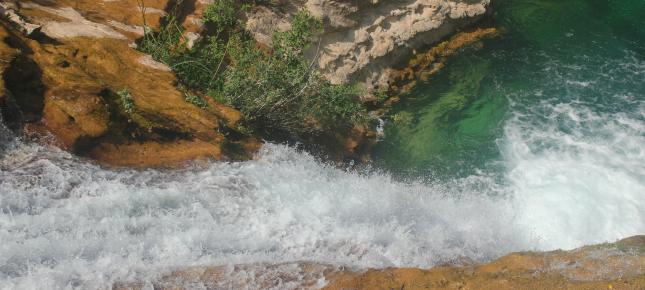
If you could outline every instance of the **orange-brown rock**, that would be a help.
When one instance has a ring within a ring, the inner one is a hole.
[[[528,252],[511,254],[488,264],[477,266],[459,267],[443,266],[428,270],[416,269],[372,269],[365,272],[337,272],[326,276],[330,282],[324,289],[332,290],[339,289],[487,289],[495,290],[534,289],[643,289],[645,285],[645,236],[635,236],[616,243],[585,247],[571,251],[558,251],[543,253]]]
[[[142,36],[144,24],[154,29],[159,27],[161,21],[167,14],[167,10],[172,1],[168,0],[125,0],[113,1],[91,0],[59,0],[55,1],[45,0],[37,1],[19,1],[20,13],[28,17],[36,23],[43,25],[60,26],[64,23],[66,28],[71,28],[74,22],[80,25],[102,25],[104,29],[111,29],[132,39]],[[78,23],[81,18],[88,22]]]
[[[457,53],[462,48],[474,45],[484,39],[497,36],[499,33],[496,28],[473,28],[475,29],[460,32],[446,40],[434,46],[425,52],[416,55],[411,59],[404,68],[391,70],[389,82],[391,91],[402,94],[409,92],[417,81],[427,81],[429,77],[437,73],[440,69],[444,67],[445,63],[449,58]]]
[[[156,289],[191,289],[197,286],[209,289],[320,289],[334,290],[347,289],[452,289],[473,290],[488,289],[492,290],[543,289],[547,290],[556,289],[645,289],[645,236],[635,236],[614,243],[583,247],[572,251],[532,252],[514,253],[484,265],[456,266],[441,266],[430,269],[400,268],[356,270],[335,266],[301,262],[274,264],[259,264],[212,267],[197,267],[170,273],[158,281],[142,283],[116,285],[114,289],[141,289],[148,283]]]
[[[20,51],[4,72],[4,79],[9,81],[6,87],[12,92],[27,123],[25,127],[31,135],[39,135],[45,131],[54,135],[57,145],[81,155],[90,157],[108,165],[141,167],[169,165],[198,158],[247,158],[257,146],[245,146],[246,140],[228,140],[224,134],[235,129],[242,115],[238,111],[207,99],[207,107],[201,108],[186,101],[187,96],[195,94],[177,89],[178,81],[168,67],[131,48],[129,39],[116,30],[90,20],[62,3],[46,6],[41,3],[23,2],[22,6],[29,11],[23,15],[30,23],[38,23],[42,26],[41,33],[30,39],[13,30],[10,24],[3,21],[0,32],[12,37],[5,37],[0,52],[3,59],[12,57],[12,51]],[[20,46],[18,50],[9,47],[8,42]],[[67,22],[59,20],[68,16]]]
[[[15,112],[15,110],[10,102],[11,96],[7,95],[10,93],[6,90],[4,78],[3,76],[0,80],[0,114],[4,117],[0,120],[5,122],[8,127],[14,129],[14,123],[18,117]],[[9,46],[6,42],[0,42],[0,74],[3,75],[6,70],[14,60],[18,54],[18,50]],[[9,36],[8,31],[0,28],[0,39],[5,39]]]
[[[9,46],[5,41],[0,42],[0,73],[3,73],[13,60],[18,53],[18,50]],[[5,88],[4,78],[0,78],[0,102],[3,102],[6,91]],[[0,29],[0,39],[6,39],[9,35],[8,31],[4,29]]]
[[[152,142],[135,142],[123,144],[110,144],[108,143],[100,144],[89,151],[87,155],[101,163],[124,167],[140,167],[142,163],[148,166],[167,166],[178,165],[189,160],[212,159],[221,159],[221,149],[218,143],[196,140],[178,140],[180,141],[166,143]]]
[[[67,22],[66,27],[71,27],[69,21],[87,25],[89,22],[79,23],[80,17],[96,25],[102,25],[106,28],[115,31],[132,40],[139,38],[144,34],[144,26],[153,29],[159,29],[164,18],[171,16],[180,22],[184,28],[187,41],[192,42],[198,39],[203,27],[202,14],[210,1],[198,1],[194,0],[186,1],[156,0],[124,0],[114,1],[92,0],[64,0],[54,1],[41,0],[37,1],[25,1],[21,6],[21,13],[35,19],[40,25],[57,25],[56,22]],[[66,6],[73,10],[66,11]],[[71,15],[75,20],[69,19]],[[53,19],[56,23],[50,23]],[[79,14],[74,16],[74,12]]]

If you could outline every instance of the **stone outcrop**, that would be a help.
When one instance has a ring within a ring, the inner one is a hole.
[[[422,53],[417,54],[409,60],[404,68],[389,69],[389,89],[394,92],[401,94],[407,93],[415,86],[418,81],[426,81],[444,67],[446,61],[464,47],[481,45],[480,40],[497,36],[499,33],[496,28],[477,28],[460,32],[446,40],[435,45],[430,49]]]
[[[394,68],[403,63],[421,49],[427,48],[461,28],[477,20],[486,13],[490,0],[406,0],[384,1],[309,0],[305,1],[286,1],[274,8],[258,8],[249,12],[247,27],[258,41],[270,45],[271,35],[274,31],[288,29],[290,16],[299,9],[307,9],[312,15],[322,19],[326,27],[319,39],[320,43],[311,49],[310,53],[326,77],[333,83],[344,83],[350,81],[365,82],[369,88],[386,88]]]
[[[256,146],[253,140],[228,139],[227,134],[233,132],[241,116],[239,112],[206,98],[207,107],[199,107],[185,100],[193,93],[177,89],[178,81],[168,67],[131,48],[136,34],[124,32],[110,25],[115,20],[95,11],[124,18],[120,21],[129,21],[130,16],[99,9],[85,1],[69,1],[79,4],[76,9],[63,5],[64,0],[53,4],[44,1],[5,5],[5,12],[17,12],[25,22],[39,27],[39,31],[29,38],[15,28],[21,24],[1,22],[0,33],[4,36],[0,50],[3,61],[4,102],[5,121],[24,124],[24,131],[29,136],[45,136],[52,133],[56,145],[108,165],[141,167],[169,165],[200,158],[248,158]],[[106,6],[117,5],[106,2]],[[101,19],[95,23],[92,18]],[[134,25],[127,22],[123,25]]]
[[[0,115],[4,116],[2,121],[5,121],[6,125],[12,129],[16,129],[17,125],[15,121],[19,118],[15,109],[16,105],[11,94],[6,88],[4,78],[0,78]],[[19,50],[10,46],[5,42],[0,42],[0,73],[3,74],[10,66],[19,53]],[[4,29],[0,29],[0,39],[7,39],[9,35],[8,31]]]
[[[0,3],[0,12],[12,23],[3,30],[15,30],[12,42],[19,43],[18,53],[1,52],[7,59],[17,58],[5,76],[11,83],[14,101],[1,101],[6,120],[26,120],[25,130],[32,136],[53,132],[56,145],[107,164],[121,166],[154,166],[205,157],[219,159],[232,155],[248,156],[258,144],[233,138],[240,115],[236,110],[217,104],[208,98],[209,108],[199,108],[185,101],[187,92],[179,89],[170,68],[132,49],[146,29],[158,29],[165,17],[172,16],[184,27],[184,38],[189,47],[199,39],[205,28],[201,17],[210,0],[125,0],[115,1],[93,0],[42,0],[22,1],[8,0]],[[296,11],[304,9],[323,20],[325,28],[317,44],[310,49],[309,54],[327,78],[335,83],[351,81],[365,82],[368,89],[403,86],[402,79],[412,86],[422,70],[437,67],[448,53],[434,53],[436,57],[412,66],[414,72],[405,69],[407,60],[415,54],[417,48],[426,48],[473,21],[486,12],[490,0],[407,0],[385,1],[295,0],[291,1],[274,1],[268,6],[256,6],[246,13],[247,28],[259,42],[270,45],[273,32],[290,28],[290,18]],[[332,152],[343,152],[339,158],[367,158],[362,154],[374,141],[373,131],[358,127],[352,132],[340,132],[325,138]],[[133,109],[125,109],[120,92],[124,92]],[[376,98],[368,94],[362,100],[369,103]],[[221,149],[223,144],[234,153],[228,154]],[[455,51],[457,47],[449,46],[448,52]]]
[[[494,290],[541,289],[645,289],[645,236],[635,236],[614,243],[583,247],[572,251],[532,252],[514,253],[487,264],[462,266],[441,266],[430,269],[398,268],[356,270],[327,265],[308,263],[287,263],[271,265],[263,264],[213,267],[198,267],[174,272],[157,281],[149,283],[118,284],[113,288],[118,290],[151,289],[241,289],[325,289],[331,290],[350,289],[453,289],[471,290],[488,289]]]
[[[117,1],[87,0],[41,0],[39,1],[16,1],[15,3],[21,14],[29,14],[31,20],[41,24],[53,31],[58,31],[62,33],[71,33],[79,30],[88,32],[93,29],[92,35],[97,33],[107,36],[119,38],[125,37],[134,38],[143,35],[143,24],[153,28],[158,27],[161,21],[167,14],[166,10],[171,1],[167,0],[121,0]],[[68,28],[69,31],[62,30]],[[60,21],[51,21],[55,19]]]

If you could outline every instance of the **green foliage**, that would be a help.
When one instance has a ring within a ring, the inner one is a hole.
[[[117,93],[119,96],[122,105],[125,112],[130,115],[134,113],[134,103],[131,95],[127,89],[123,89]]]
[[[409,112],[403,111],[392,115],[392,121],[396,124],[401,127],[407,127],[411,125],[413,120],[413,115]]]
[[[153,35],[146,35],[139,47],[143,51],[150,54],[156,59],[170,65],[184,84],[192,89],[204,92],[219,102],[238,108],[244,115],[247,122],[254,127],[287,132],[293,136],[314,135],[328,131],[348,128],[356,124],[367,122],[366,110],[358,100],[363,91],[357,87],[346,85],[331,85],[314,67],[314,63],[304,57],[304,52],[311,45],[312,39],[322,26],[321,22],[304,12],[299,12],[294,17],[291,30],[274,34],[272,51],[268,53],[260,50],[254,40],[238,21],[245,3],[233,0],[218,0],[206,9],[204,16],[205,22],[214,29],[213,35],[207,36],[190,49],[181,44],[181,31],[172,19],[158,32]]]
[[[248,135],[252,134],[253,132],[253,130],[244,124],[242,123],[237,123],[236,126],[235,130],[243,134]]]
[[[206,8],[203,15],[203,19],[205,23],[213,25],[218,33],[223,32],[228,29],[233,29],[242,24],[238,21],[240,11],[249,11],[253,4],[270,5],[277,5],[279,1],[275,0],[235,1],[237,0],[217,0]]]
[[[380,90],[376,92],[375,95],[376,98],[378,103],[383,103],[389,98],[388,91],[386,90]]]
[[[236,0],[216,0],[213,4],[209,5],[204,12],[203,19],[205,23],[214,25],[219,33],[223,32],[224,30],[229,29],[236,25],[238,17],[238,13],[237,8],[235,4]]]
[[[185,101],[194,105],[198,107],[203,109],[208,107],[208,105],[205,100],[200,97],[195,95],[185,94]]]
[[[275,33],[273,40],[273,44],[274,54],[285,61],[292,61],[297,62],[302,60],[302,52],[310,43],[313,36],[322,29],[322,23],[318,20],[312,17],[306,12],[301,11],[294,16],[291,29],[287,31]]]
[[[160,31],[156,33],[146,28],[144,36],[137,46],[139,50],[151,55],[157,60],[169,64],[174,63],[181,50],[179,44],[182,38],[182,30],[175,20],[171,18],[168,23],[163,26]]]

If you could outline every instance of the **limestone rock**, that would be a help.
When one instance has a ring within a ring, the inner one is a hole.
[[[386,87],[389,79],[388,73],[391,68],[404,62],[412,56],[414,50],[432,45],[462,27],[475,21],[487,11],[490,0],[406,0],[384,1],[308,0],[303,2],[297,1],[289,1],[292,7],[288,5],[279,9],[255,9],[249,13],[247,27],[259,42],[270,45],[270,36],[273,32],[287,28],[288,19],[299,9],[306,9],[314,16],[322,19],[325,25],[325,31],[320,37],[321,49],[316,59],[319,67],[326,77],[333,83],[344,83],[350,81],[365,82],[369,88]],[[310,53],[313,59],[316,49],[312,49]]]
[[[4,3],[0,3],[0,15],[5,17],[12,22],[22,30],[26,35],[30,35],[36,31],[40,29],[40,26],[38,25],[26,22],[21,16],[16,13],[16,9],[17,5],[11,2],[6,2]]]
[[[54,136],[54,144],[107,165],[139,167],[154,166],[169,166],[189,160],[204,158],[222,159],[230,157],[224,148],[233,148],[234,158],[247,158],[257,147],[252,139],[228,140],[222,132],[234,129],[242,115],[237,111],[209,99],[207,108],[200,108],[186,101],[187,92],[180,91],[176,86],[178,81],[168,67],[131,48],[129,37],[105,24],[91,21],[80,12],[70,7],[53,5],[46,6],[23,1],[24,17],[31,23],[39,23],[43,28],[40,35],[31,39],[13,31],[9,24],[2,23],[0,33],[8,35],[0,47],[0,55],[5,62],[2,68],[8,94],[12,92],[17,108],[11,111],[20,111],[25,131],[31,137],[45,136],[50,133]]]
[[[254,8],[248,15],[246,28],[250,31],[257,42],[266,46],[270,45],[272,41],[272,35],[278,31],[282,32],[290,29],[290,24],[284,16],[277,13],[273,10],[263,6],[259,6]]]
[[[108,31],[107,35],[112,35],[117,32],[132,39],[140,37],[143,33],[143,26],[145,25],[154,29],[158,28],[162,18],[167,15],[166,8],[170,5],[171,0],[120,0],[116,1],[94,0],[41,0],[39,5],[29,1],[21,1],[21,13],[30,16],[34,20],[38,20],[50,22],[52,16],[58,16],[60,20],[49,25],[58,26],[65,26],[83,23],[90,27],[94,26],[103,31]],[[82,29],[82,26],[75,26],[75,29]],[[71,20],[71,24],[62,24]]]
[[[405,289],[496,289],[500,290],[525,289],[640,289],[645,287],[645,236],[636,236],[615,243],[584,247],[570,251],[557,251],[542,253],[531,252],[510,254],[486,265],[460,267],[442,266],[428,270],[416,269],[372,269],[365,272],[346,271],[326,276],[331,281],[324,289],[401,289],[405,284]]]
[[[145,289],[189,289],[199,287],[207,289],[279,289],[289,284],[289,288],[334,290],[347,289],[457,289],[470,290],[489,289],[493,290],[538,289],[643,289],[645,285],[645,236],[636,236],[613,243],[584,247],[570,251],[535,252],[513,253],[485,265],[449,266],[441,266],[430,269],[404,268],[370,269],[349,269],[337,266],[300,262],[273,264],[254,264],[212,267],[197,267],[173,272],[156,281],[141,283],[115,285],[114,289],[124,290]]]
[[[146,152],[170,153],[154,144],[174,144],[181,148],[191,148],[187,144],[196,144],[194,156],[203,158],[206,146],[202,142],[218,146],[208,150],[213,158],[227,158],[219,144],[237,144],[244,148],[253,148],[225,138],[224,134],[235,127],[240,117],[239,112],[210,100],[208,108],[200,109],[185,101],[187,95],[176,88],[177,82],[169,67],[133,49],[135,40],[143,35],[144,26],[157,30],[164,16],[173,16],[185,27],[185,42],[190,46],[200,39],[204,29],[202,14],[212,0],[185,0],[180,2],[168,0],[40,0],[35,1],[5,1],[0,8],[15,14],[12,28],[21,27],[23,47],[9,73],[5,73],[12,81],[10,92],[20,92],[15,99],[27,132],[35,136],[48,131],[54,133],[57,144],[64,148],[115,165],[130,165],[126,159],[105,155],[134,151],[137,147]],[[457,29],[474,21],[486,11],[490,0],[395,0],[391,1],[295,0],[291,1],[276,1],[270,6],[256,6],[247,13],[247,28],[259,42],[269,45],[274,32],[289,29],[291,16],[300,9],[306,9],[323,20],[325,29],[319,40],[320,45],[308,52],[325,76],[334,83],[353,81],[365,82],[370,89],[387,86],[407,73],[393,68],[405,63],[417,48],[433,44]],[[347,136],[341,131],[326,138],[331,147],[347,156],[360,156],[374,141],[373,131],[365,128],[355,128]],[[31,39],[25,38],[28,27],[33,27]],[[185,157],[189,159],[186,149],[178,149]],[[160,160],[173,160],[182,158],[160,158]],[[123,91],[128,97],[119,96]]]

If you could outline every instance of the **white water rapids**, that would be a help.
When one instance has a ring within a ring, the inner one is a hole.
[[[363,267],[407,266],[426,267],[463,258],[484,261],[517,250],[571,248],[591,243],[610,241],[645,232],[645,140],[644,106],[640,103],[640,116],[600,115],[568,103],[552,106],[553,118],[564,118],[579,130],[566,135],[558,130],[527,130],[520,114],[507,122],[505,136],[499,142],[508,169],[504,183],[483,174],[440,184],[400,183],[383,174],[345,171],[324,164],[307,155],[285,146],[266,144],[255,161],[236,163],[217,162],[173,171],[106,170],[55,148],[6,140],[0,163],[0,289],[105,288],[115,281],[130,281],[151,279],[166,271],[192,265],[216,265],[261,262],[308,261]],[[535,151],[536,140],[558,145]],[[596,138],[589,138],[589,129]]]
[[[0,289],[109,289],[114,281],[147,281],[173,270],[189,266],[308,261],[356,267],[430,267],[439,263],[469,260],[486,261],[516,250],[568,249],[645,233],[645,99],[637,85],[642,85],[645,63],[632,58],[617,64],[601,65],[592,78],[581,76],[574,78],[558,72],[580,71],[560,64],[547,67],[553,76],[543,87],[565,87],[567,96],[522,90],[523,97],[508,96],[510,100],[539,100],[529,105],[513,104],[497,143],[501,154],[501,172],[486,172],[449,181],[396,181],[386,173],[360,172],[328,166],[307,154],[282,145],[266,144],[253,161],[235,163],[217,162],[175,170],[109,170],[55,148],[21,141],[11,136],[0,124]],[[600,106],[582,101],[590,89],[610,100]],[[603,109],[615,104],[619,109]],[[627,89],[616,90],[623,83]]]

